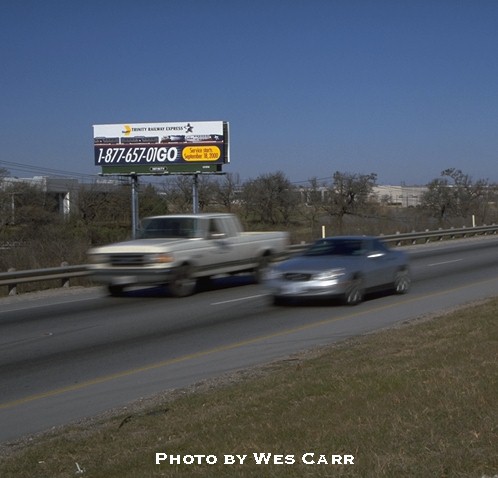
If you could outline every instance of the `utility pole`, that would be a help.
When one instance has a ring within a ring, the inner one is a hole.
[[[199,187],[198,180],[198,174],[194,174],[193,187],[193,213],[196,214],[199,212],[199,204],[198,185]]]
[[[131,198],[132,222],[132,239],[136,239],[138,227],[139,218],[138,217],[138,177],[135,173],[130,176],[131,180],[132,191]]]

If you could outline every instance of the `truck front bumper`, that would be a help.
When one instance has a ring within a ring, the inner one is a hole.
[[[157,285],[169,283],[173,276],[173,268],[157,270],[138,270],[132,268],[128,269],[121,269],[117,270],[103,269],[90,269],[90,277],[96,282],[101,284],[110,285],[127,286],[144,284],[145,285]]]

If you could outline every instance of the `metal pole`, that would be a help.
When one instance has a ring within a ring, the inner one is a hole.
[[[138,175],[131,175],[132,189],[131,205],[132,211],[132,238],[136,240],[138,225]]]
[[[199,212],[199,207],[198,186],[198,174],[194,174],[193,189],[193,213],[196,214]]]

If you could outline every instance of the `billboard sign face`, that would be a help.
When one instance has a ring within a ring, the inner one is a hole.
[[[102,167],[102,172],[109,174],[125,174],[129,173],[152,174],[167,174],[177,172],[204,172],[221,171],[221,166],[229,161],[228,123],[221,121],[210,121],[206,122],[148,123],[101,125],[94,125],[94,155],[95,165]]]

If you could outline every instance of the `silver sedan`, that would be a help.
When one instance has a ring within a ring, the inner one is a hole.
[[[408,255],[402,251],[391,249],[378,238],[362,236],[338,236],[318,240],[300,255],[291,258],[275,265],[267,271],[265,282],[275,304],[283,303],[286,299],[324,297],[331,298],[340,297],[347,305],[355,305],[362,301],[366,292],[377,290],[391,290],[399,294],[406,293],[410,286],[410,276]]]

